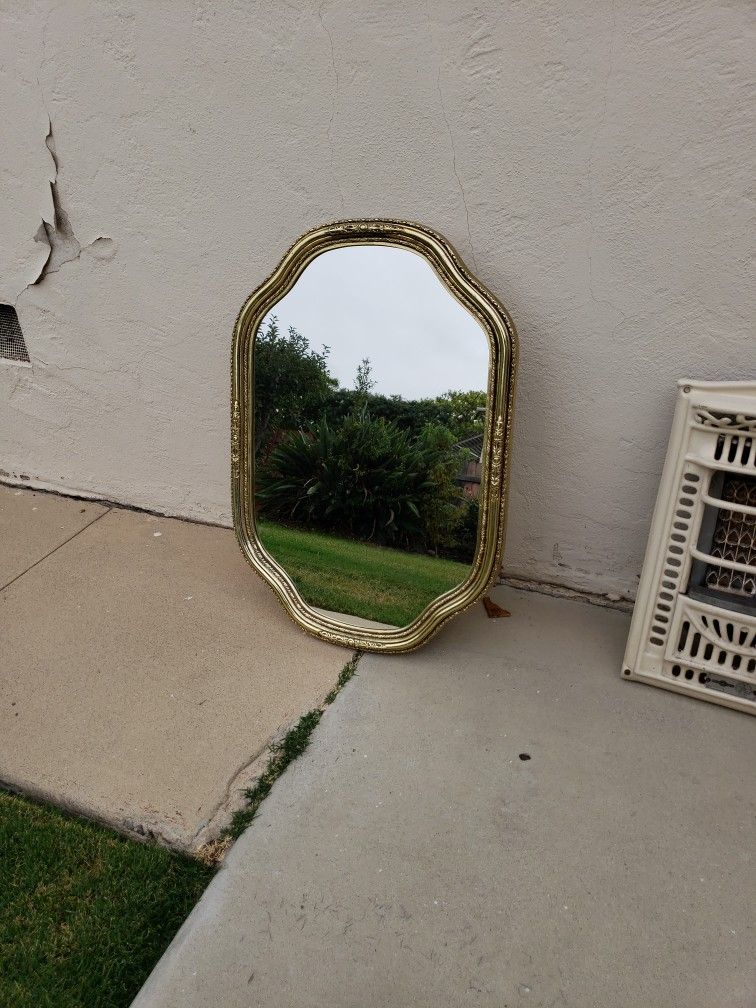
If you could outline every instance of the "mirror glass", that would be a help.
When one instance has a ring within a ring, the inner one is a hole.
[[[486,421],[489,344],[481,324],[449,292],[425,259],[408,249],[385,245],[358,245],[327,250],[309,264],[290,291],[268,312],[254,338],[254,509],[260,540],[312,608],[356,626],[405,627],[432,601],[468,578],[476,549],[484,426]]]

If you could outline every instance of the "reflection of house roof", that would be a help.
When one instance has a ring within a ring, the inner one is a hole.
[[[476,461],[480,461],[482,457],[483,447],[483,434],[477,434],[458,442],[457,447],[463,447],[470,451],[471,455],[473,455]]]

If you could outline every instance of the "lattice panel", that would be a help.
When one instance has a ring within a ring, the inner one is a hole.
[[[722,501],[754,509],[752,514],[722,507],[718,511],[710,552],[712,557],[748,566],[756,570],[756,478],[728,476],[723,480]],[[756,573],[715,565],[709,565],[704,579],[707,586],[718,591],[739,596],[751,597],[756,596]]]
[[[681,381],[665,466],[662,475],[623,666],[624,676],[756,715],[756,382],[711,383]]]

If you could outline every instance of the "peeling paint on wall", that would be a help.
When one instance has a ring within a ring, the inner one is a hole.
[[[28,285],[36,282],[44,268],[50,252],[45,232],[44,219],[54,217],[51,187],[52,180],[42,155],[29,149],[21,150],[18,142],[19,124],[15,123],[8,136],[3,159],[4,196],[0,212],[0,302],[14,305],[22,290]],[[11,109],[10,114],[18,113],[18,109]]]
[[[53,212],[51,220],[44,219],[34,237],[35,241],[47,243],[49,252],[40,272],[34,283],[39,283],[47,276],[58,271],[63,265],[79,258],[83,249],[74,232],[67,212],[63,209],[58,184],[59,163],[54,144],[52,122],[48,119],[48,130],[45,142],[54,164],[54,176],[50,183]],[[84,247],[95,249],[98,258],[105,259],[113,258],[114,244],[108,236],[100,236]]]

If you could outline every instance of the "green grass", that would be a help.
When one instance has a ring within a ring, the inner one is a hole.
[[[0,1007],[5,1008],[126,1008],[210,880],[214,869],[162,849],[132,842],[106,829],[0,791]]]
[[[225,836],[235,840],[254,819],[261,804],[270,793],[275,782],[289,765],[306,750],[312,733],[322,717],[324,707],[331,704],[345,684],[355,675],[361,652],[355,652],[354,656],[343,666],[335,685],[325,698],[322,707],[314,709],[301,717],[280,743],[270,748],[270,759],[264,772],[251,788],[245,791],[246,805],[234,813],[231,824],[224,832]]]
[[[464,581],[469,574],[470,566],[455,561],[366,544],[319,533],[290,528],[264,520],[259,523],[260,537],[265,548],[287,571],[305,600],[313,606],[398,626],[406,626],[436,597]]]

